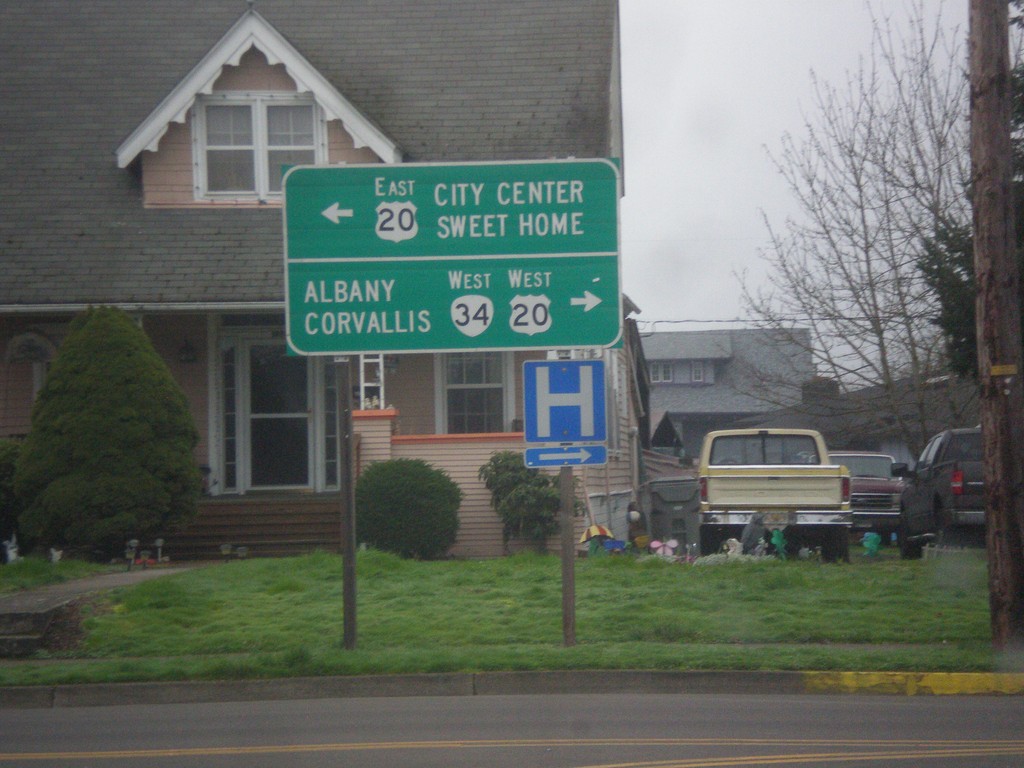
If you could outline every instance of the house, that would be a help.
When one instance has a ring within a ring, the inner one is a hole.
[[[332,358],[286,354],[281,189],[284,166],[522,161],[558,158],[621,158],[622,152],[616,0],[521,0],[487,3],[453,0],[356,2],[345,0],[209,0],[200,11],[188,0],[141,3],[40,0],[0,7],[1,119],[3,130],[0,201],[0,438],[28,432],[31,405],[73,314],[91,305],[116,305],[134,314],[185,391],[202,437],[196,458],[206,473],[206,491],[197,521],[167,544],[169,555],[180,557],[214,556],[226,541],[268,555],[339,546],[338,402],[352,397],[357,469],[391,457],[422,458],[446,470],[464,489],[460,534],[452,554],[470,557],[501,554],[501,524],[475,474],[494,450],[523,449],[521,362],[547,352],[482,351],[361,355],[349,391],[344,393]],[[635,426],[647,415],[637,363],[643,357],[625,299],[622,342],[616,349],[559,353],[605,357],[611,380],[609,464],[577,472],[594,506],[617,511],[635,494],[644,441]]]
[[[914,465],[918,455],[933,435],[947,429],[977,425],[980,417],[977,383],[950,376],[941,376],[916,382],[909,378],[900,378],[887,385],[880,384],[843,392],[836,381],[817,380],[804,387],[802,402],[742,420],[740,426],[756,428],[807,428],[821,432],[831,450],[876,451],[892,455],[896,461]]]
[[[642,341],[650,376],[650,405],[653,448],[675,454],[687,461],[698,456],[704,435],[710,431],[730,427],[739,420],[800,402],[803,385],[814,376],[814,368],[810,348],[810,335],[808,329],[795,329],[785,333],[762,329],[726,329],[728,330],[656,332],[644,335]]]

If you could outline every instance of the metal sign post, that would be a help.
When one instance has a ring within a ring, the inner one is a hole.
[[[575,577],[574,573],[575,555],[575,539],[573,523],[573,511],[575,498],[572,466],[562,466],[559,475],[560,505],[560,528],[562,591],[563,642],[567,648],[576,645],[575,626]]]
[[[607,460],[607,421],[605,399],[605,363],[598,360],[560,360],[556,361],[526,361],[523,366],[524,398],[524,438],[527,443],[545,443],[545,448],[527,448],[523,459],[528,467],[559,466],[559,471],[563,636],[564,646],[575,646],[575,533],[573,523],[575,492],[572,466],[580,464],[605,464]]]
[[[354,486],[354,437],[352,423],[352,361],[348,358],[339,358],[337,390],[339,427],[339,481],[341,488],[341,536],[343,563],[343,643],[346,649],[352,650],[356,648],[357,627],[356,550],[356,524]]]

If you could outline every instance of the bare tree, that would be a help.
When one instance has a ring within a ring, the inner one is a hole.
[[[819,375],[836,383],[842,393],[860,392],[861,396],[834,398],[835,406],[859,411],[917,450],[934,427],[937,412],[949,419],[962,418],[960,397],[949,387],[937,389],[936,382],[946,377],[946,364],[934,322],[934,300],[916,264],[927,239],[943,227],[968,223],[971,215],[966,193],[970,170],[966,53],[961,29],[945,29],[933,6],[916,0],[904,33],[897,32],[891,19],[873,14],[874,41],[855,72],[840,86],[821,82],[812,75],[815,114],[805,121],[803,136],[785,135],[773,161],[786,182],[801,215],[787,219],[781,229],[766,219],[771,245],[761,254],[769,266],[767,282],[754,286],[743,280],[743,295],[750,315],[759,326],[782,330],[799,326],[810,328],[811,348]]]

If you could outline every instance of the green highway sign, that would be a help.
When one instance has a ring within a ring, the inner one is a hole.
[[[365,352],[423,352],[610,347],[619,341],[621,330],[618,224],[619,172],[607,159],[538,162],[321,166],[291,168],[284,177],[285,276],[288,342],[297,354],[343,355]]]

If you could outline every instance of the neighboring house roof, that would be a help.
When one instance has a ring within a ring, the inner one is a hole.
[[[717,413],[749,414],[762,412],[771,407],[764,400],[726,386],[658,385],[652,387],[652,410],[673,414],[694,414]]]
[[[728,359],[733,356],[731,331],[683,331],[681,332],[656,332],[643,337],[645,355],[649,361],[678,360],[693,360],[700,359],[707,360]]]
[[[877,385],[845,393],[819,392],[805,402],[745,419],[741,426],[807,428],[816,429],[824,434],[829,445],[840,447],[858,447],[904,441],[911,452],[916,453],[929,437],[945,429],[976,424],[979,417],[978,388],[975,382],[946,376],[917,387],[909,379],[898,380],[889,387]]]
[[[406,161],[456,162],[616,156],[621,152],[616,0],[516,0],[482,3],[472,0],[261,0],[250,22],[241,0],[162,0],[158,2],[36,0],[0,4],[0,120],[5,138],[0,163],[0,310],[17,311],[103,303],[146,306],[283,306],[283,249],[280,207],[143,208],[137,156],[209,81],[208,72],[235,59],[237,40],[250,33],[256,46],[285,63],[290,73],[348,121],[357,138],[384,155],[400,146]]]
[[[713,360],[715,367],[714,383],[695,384],[675,382],[651,384],[651,413],[684,414],[754,414],[799,401],[802,384],[813,376],[814,370],[810,349],[810,338],[808,329],[795,329],[784,333],[759,329],[735,329],[723,331],[691,331],[655,333],[642,337],[646,360]]]

